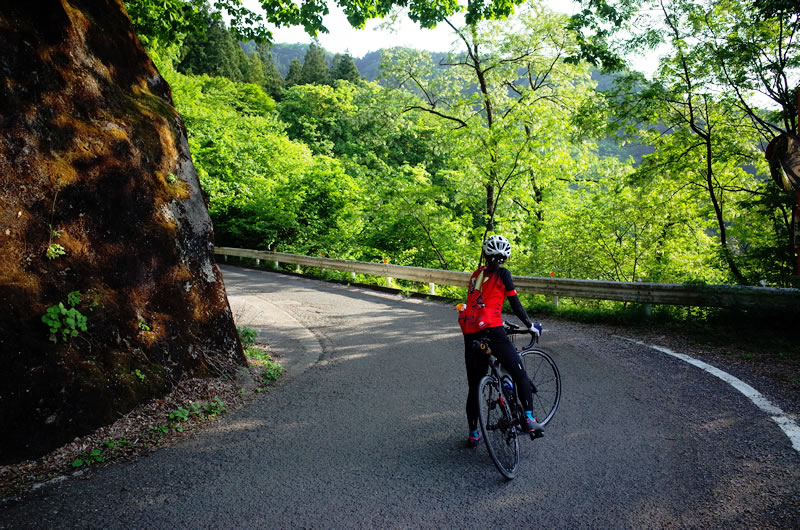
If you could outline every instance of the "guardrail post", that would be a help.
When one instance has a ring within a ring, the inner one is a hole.
[[[392,283],[392,278],[390,277],[386,277],[386,285],[387,287],[391,287]]]
[[[552,298],[552,302],[555,308],[558,308],[559,304],[559,296],[553,296]]]
[[[255,259],[256,265],[256,266],[260,266],[260,259],[258,258]]]
[[[226,253],[224,256],[224,262],[227,263],[228,261],[228,256]]]
[[[351,279],[354,280],[356,279],[356,274],[355,272],[351,272],[350,275]]]
[[[429,282],[429,294],[434,295],[435,295],[435,285],[433,282]]]
[[[274,268],[277,269],[279,268],[279,261],[275,260],[277,261],[274,261]]]
[[[650,304],[644,304],[643,307],[644,312],[647,317],[653,316],[652,315],[652,305]]]
[[[296,270],[295,272],[299,274],[303,273],[302,272],[302,271],[299,265],[296,266]]]

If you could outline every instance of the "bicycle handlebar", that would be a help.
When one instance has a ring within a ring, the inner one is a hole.
[[[519,325],[507,321],[503,321],[505,332],[510,335],[523,334],[531,334],[531,341],[526,345],[520,349],[520,351],[528,349],[538,342],[538,336],[529,330],[521,328]],[[488,354],[490,353],[488,342],[488,338],[484,338],[473,341],[473,347],[483,351]]]
[[[521,328],[519,325],[507,321],[503,321],[504,326],[506,333],[511,335],[516,334],[531,334],[531,341],[525,346],[521,349],[527,349],[531,347],[538,342],[538,336],[529,330]]]

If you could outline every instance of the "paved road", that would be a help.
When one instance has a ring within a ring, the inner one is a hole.
[[[90,480],[73,480],[45,489],[28,501],[0,514],[0,526],[23,527],[185,528],[519,527],[535,525],[564,528],[799,526],[800,457],[773,421],[728,385],[698,369],[649,348],[611,337],[589,327],[546,322],[543,346],[551,351],[562,372],[564,392],[560,409],[543,439],[523,444],[521,472],[514,481],[505,481],[493,466],[484,447],[474,451],[463,449],[465,380],[462,345],[452,306],[265,272],[222,267],[233,310],[241,322],[256,327],[289,367],[289,377],[253,404],[218,421],[210,429],[178,445],[133,462],[93,472]]]

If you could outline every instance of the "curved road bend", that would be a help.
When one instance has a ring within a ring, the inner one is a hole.
[[[282,275],[223,266],[232,307],[255,325],[289,366],[290,376],[247,408],[228,415],[191,439],[136,461],[90,472],[90,476],[43,488],[28,501],[0,512],[0,527],[207,528],[515,527],[538,526],[565,528],[744,527],[797,527],[800,520],[800,456],[777,425],[733,388],[709,374],[651,348],[618,339],[591,327],[545,322],[544,347],[552,352],[562,373],[564,391],[561,407],[542,440],[523,442],[521,472],[514,481],[505,481],[493,467],[484,446],[474,451],[463,449],[465,381],[462,344],[452,306]]]

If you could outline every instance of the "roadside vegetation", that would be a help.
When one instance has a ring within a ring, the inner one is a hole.
[[[209,21],[207,40],[156,36],[139,26],[187,124],[193,156],[214,222],[218,245],[453,270],[471,270],[477,264],[480,242],[487,233],[503,233],[513,241],[513,273],[531,276],[668,283],[800,286],[795,272],[790,215],[794,196],[772,178],[763,149],[779,133],[797,131],[797,86],[800,81],[800,53],[796,53],[800,13],[790,5],[763,6],[739,0],[675,2],[639,0],[584,10],[573,18],[554,12],[534,0],[518,3],[511,20],[483,20],[459,26],[446,16],[439,22],[452,28],[455,43],[449,55],[395,48],[380,50],[380,70],[357,76],[350,57],[334,56],[317,46],[293,46],[291,59]],[[649,316],[636,304],[562,298],[556,308],[547,297],[521,297],[532,315],[694,336],[701,343],[731,344],[737,359],[797,362],[800,352],[790,337],[794,315],[653,305]],[[306,268],[302,273],[337,282],[383,285],[384,279]],[[658,46],[660,58],[649,77],[630,69],[630,57]],[[392,285],[405,295],[424,296],[425,286],[395,279]],[[464,297],[462,288],[437,287],[437,295],[456,300]],[[227,65],[240,64],[238,74],[219,70],[224,51]]]
[[[789,9],[766,13],[741,1],[672,3],[656,9],[643,0],[625,12],[632,39],[616,46],[606,43],[603,57],[590,57],[578,22],[532,1],[519,5],[511,21],[485,20],[461,27],[449,21],[455,40],[453,52],[435,62],[429,52],[404,49],[384,49],[377,82],[369,82],[354,74],[351,58],[334,58],[313,44],[285,75],[277,71],[268,46],[238,41],[217,19],[208,20],[205,39],[147,37],[148,49],[173,90],[176,105],[186,121],[192,154],[215,226],[217,245],[466,271],[477,265],[479,242],[490,231],[507,235],[513,243],[516,274],[605,280],[796,286],[790,218],[794,196],[773,183],[764,153],[765,144],[778,133],[796,129],[797,42],[798,14]],[[651,79],[615,62],[638,43],[640,50],[659,43],[665,51]],[[602,24],[607,12],[583,19],[582,24]],[[741,51],[746,61],[725,53],[725,46]],[[633,31],[649,16],[646,35]],[[224,65],[240,64],[236,73],[219,69]],[[615,73],[598,77],[601,63]],[[780,57],[768,65],[758,58]],[[751,99],[760,92],[770,98]]]
[[[246,326],[239,326],[238,331],[244,348],[244,352],[252,369],[257,373],[258,377],[256,391],[259,392],[263,391],[267,386],[276,381],[283,375],[283,367],[272,358],[266,345],[256,343],[257,337],[257,331]]]

